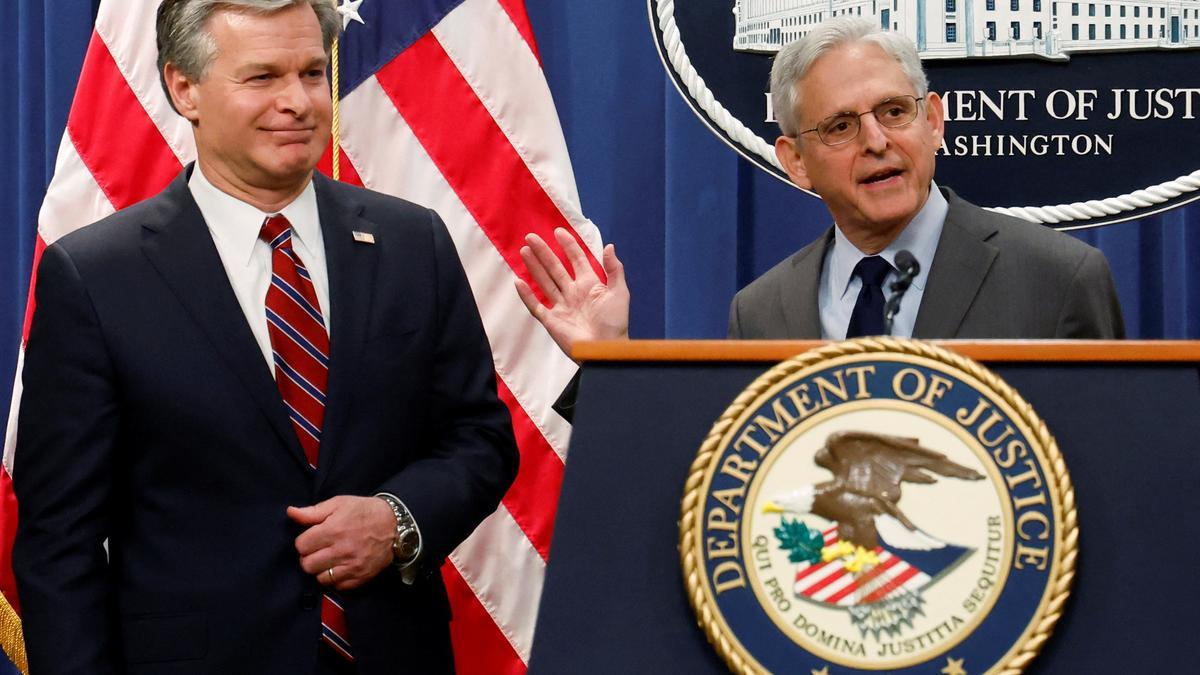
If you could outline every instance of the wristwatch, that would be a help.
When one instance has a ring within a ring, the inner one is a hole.
[[[393,563],[399,568],[404,568],[413,563],[420,549],[420,536],[416,523],[408,509],[393,495],[386,493],[374,495],[381,499],[391,507],[396,520],[396,531],[393,543]]]

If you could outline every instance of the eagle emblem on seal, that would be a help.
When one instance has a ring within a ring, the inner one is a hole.
[[[862,634],[896,633],[922,610],[921,592],[970,555],[974,549],[945,542],[921,529],[900,509],[903,483],[931,484],[938,481],[934,474],[958,480],[981,480],[985,476],[921,445],[917,439],[858,431],[842,431],[831,434],[814,456],[814,463],[834,474],[832,480],[802,486],[769,499],[762,511],[781,515],[781,522],[774,531],[780,548],[789,551],[789,560],[797,564],[793,591],[797,598],[846,609]],[[824,522],[811,523],[813,515]]]

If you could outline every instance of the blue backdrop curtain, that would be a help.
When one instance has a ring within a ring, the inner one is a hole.
[[[0,62],[4,71],[0,84],[0,117],[4,126],[0,139],[0,155],[8,159],[0,164],[0,183],[4,186],[0,201],[0,404],[4,405],[2,418],[6,421],[22,327],[36,230],[37,212],[50,179],[77,78],[92,29],[96,2],[89,0],[8,0],[0,3]],[[0,675],[18,673],[0,652]]]
[[[98,0],[6,0],[0,3],[0,62],[4,71],[0,86],[0,118],[4,126],[0,138],[0,155],[8,159],[0,164],[0,182],[4,187],[0,202],[0,399],[6,420],[27,295],[38,210],[50,178],[78,76],[91,32]]]
[[[624,259],[634,295],[631,334],[639,338],[707,338],[724,336],[729,301],[736,290],[826,229],[830,219],[820,202],[751,166],[705,128],[675,91],[654,48],[645,5],[642,1],[526,0],[545,68],[560,114],[585,210]],[[9,161],[0,165],[0,178],[5,186],[0,207],[0,400],[7,407],[27,291],[37,212],[50,175],[99,0],[8,0],[0,3],[4,77],[2,97],[4,132],[0,138]],[[1191,205],[1154,217],[1085,231],[1075,235],[1104,250],[1112,265],[1131,338],[1200,338],[1200,205]]]

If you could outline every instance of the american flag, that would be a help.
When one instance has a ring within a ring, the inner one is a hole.
[[[466,269],[492,347],[500,395],[510,410],[521,455],[520,473],[501,506],[452,555],[443,570],[454,613],[451,629],[459,673],[521,673],[528,662],[570,429],[550,408],[576,369],[523,306],[512,284],[517,275],[529,280],[518,253],[527,231],[553,243],[552,229],[564,226],[583,242],[594,267],[601,242],[595,226],[582,215],[567,152],[523,0],[340,0],[346,25],[340,46],[340,178],[434,208],[445,220]],[[191,128],[173,112],[160,88],[156,69],[155,14],[160,0],[102,0],[54,172],[40,212],[34,274],[42,250],[63,235],[158,192],[195,156]],[[9,476],[21,466],[13,452],[21,387],[19,362],[0,478],[0,586],[0,634],[20,615],[9,558],[17,516]],[[30,301],[25,322],[26,335],[34,307]],[[331,171],[330,151],[319,168]]]
[[[857,574],[847,571],[843,558],[800,564],[796,568],[794,591],[797,597],[804,597],[826,604],[841,606],[863,605],[869,604],[902,594],[916,592],[930,583],[931,577],[883,547],[877,546],[873,551],[879,560],[878,564],[867,567]],[[835,526],[822,531],[826,547],[838,543],[838,530]]]

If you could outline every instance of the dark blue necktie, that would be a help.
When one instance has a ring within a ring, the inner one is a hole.
[[[883,318],[885,301],[883,290],[883,282],[893,268],[886,260],[878,256],[871,256],[860,259],[852,273],[861,279],[862,285],[847,328],[847,339],[858,337],[883,335],[884,330],[884,322]]]

